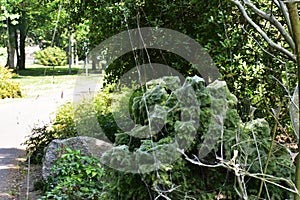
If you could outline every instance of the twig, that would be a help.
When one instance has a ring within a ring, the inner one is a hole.
[[[235,176],[238,178],[238,181],[241,189],[243,193],[242,195],[238,192],[245,200],[246,196],[246,191],[243,191],[246,189],[244,185],[245,181],[240,179],[246,176],[258,179],[267,183],[272,184],[283,189],[296,194],[299,194],[297,190],[293,181],[283,178],[273,176],[268,174],[262,173],[250,173],[246,171],[237,163],[233,162],[233,160],[227,161],[218,157],[219,161],[217,164],[212,165],[208,165],[196,160],[190,158],[185,154],[183,150],[179,149],[177,149],[185,158],[188,161],[196,165],[210,168],[223,167],[229,170],[234,171]],[[279,184],[273,181],[285,182],[293,188],[289,188]]]

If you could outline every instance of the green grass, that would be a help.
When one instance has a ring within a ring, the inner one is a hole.
[[[89,76],[85,76],[85,69],[82,72],[83,66],[73,66],[70,75],[68,66],[56,66],[56,67],[33,64],[34,65],[26,65],[26,70],[15,70],[15,73],[19,75],[15,77],[14,76],[13,80],[20,83],[21,90],[23,98],[36,98],[40,96],[52,95],[56,95],[63,91],[69,90],[74,90],[75,86],[80,88],[91,84],[91,89],[96,84],[102,86],[103,75],[99,75],[99,71],[95,71],[89,70]],[[0,103],[9,103],[18,99],[8,99],[3,99]],[[84,75],[79,75],[79,71]]]
[[[71,74],[69,74],[69,71],[68,66],[55,66],[57,67],[38,65],[37,64],[33,65],[27,66],[25,70],[17,70],[14,72],[18,74],[22,77],[31,76],[40,76],[38,77],[45,76],[61,76],[70,75],[74,75],[78,73],[79,68],[74,68],[74,66],[71,70]]]
[[[30,65],[25,67],[27,68],[24,70],[15,71],[19,76],[15,77],[14,80],[20,83],[21,88],[24,98],[30,98],[50,94],[54,92],[74,88],[78,75],[79,68],[72,68],[72,72],[70,75],[68,72],[68,66],[62,66],[56,67],[37,65]]]

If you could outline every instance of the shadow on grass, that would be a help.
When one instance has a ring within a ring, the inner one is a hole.
[[[14,78],[22,78],[22,76],[52,76],[69,75],[73,75],[78,73],[79,69],[80,68],[73,68],[71,69],[71,73],[69,73],[69,71],[68,67],[53,67],[50,66],[46,67],[42,67],[28,68],[24,70],[15,70],[14,72],[20,76]]]

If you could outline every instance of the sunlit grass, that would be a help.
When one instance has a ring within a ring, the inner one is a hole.
[[[14,80],[20,83],[22,93],[25,98],[29,98],[51,94],[55,92],[60,92],[65,90],[74,89],[75,85],[78,84],[78,72],[83,66],[72,67],[71,74],[69,74],[68,66],[62,66],[56,67],[37,65],[30,65],[26,66],[26,70],[15,71],[18,75]],[[89,76],[89,79],[95,79],[100,77],[98,76],[93,78],[93,76]]]

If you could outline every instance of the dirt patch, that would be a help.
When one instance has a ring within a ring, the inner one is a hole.
[[[20,200],[26,199],[30,200],[34,200],[38,199],[41,195],[41,190],[40,192],[39,187],[42,185],[38,183],[40,183],[42,179],[42,169],[41,165],[30,165],[30,167],[28,167],[28,163],[23,162],[20,164],[20,168],[22,168],[22,173],[20,174],[20,178],[18,183],[19,187],[19,194],[17,195],[17,199]]]

